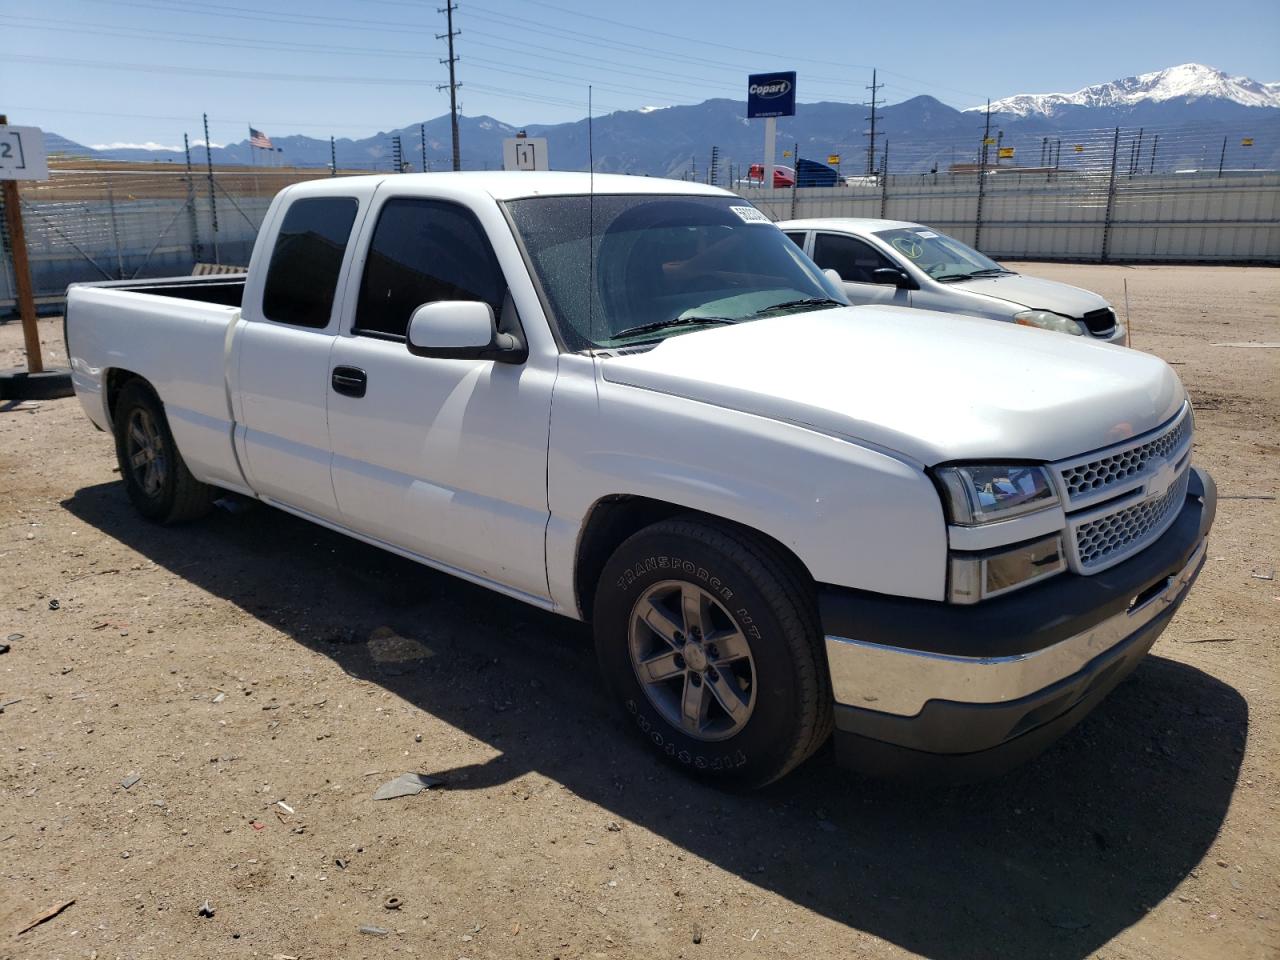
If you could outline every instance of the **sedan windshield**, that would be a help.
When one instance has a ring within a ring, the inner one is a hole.
[[[920,226],[877,231],[875,235],[934,279],[945,282],[971,279],[982,276],[993,276],[1012,273],[981,253],[955,239]]]
[[[765,216],[740,198],[648,195],[601,195],[533,198],[506,204],[559,328],[562,340],[571,351],[647,343],[709,327],[848,304],[844,294]]]

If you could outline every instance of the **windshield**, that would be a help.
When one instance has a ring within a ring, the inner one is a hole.
[[[716,325],[848,303],[843,293],[764,215],[741,198],[644,195],[599,195],[532,198],[506,204],[568,349],[574,350],[615,347],[649,342]]]
[[[935,279],[943,281],[965,280],[973,277],[1012,273],[981,253],[955,239],[923,227],[912,227],[877,231],[874,235],[888,244],[897,252]]]

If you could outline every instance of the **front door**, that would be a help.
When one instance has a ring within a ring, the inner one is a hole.
[[[901,269],[870,244],[860,239],[844,234],[816,232],[812,259],[821,269],[834,269],[842,278],[843,288],[851,303],[856,305],[874,303],[909,306],[909,291],[889,284],[875,283],[872,271],[882,268]]]
[[[519,332],[519,323],[502,271],[481,225],[468,209],[451,201],[389,195],[369,214],[374,225],[364,265],[352,273],[354,312],[352,326],[338,337],[330,361],[331,372],[350,381],[332,383],[328,400],[333,485],[345,526],[446,567],[540,598],[548,597],[543,543],[548,515],[546,483],[548,436],[554,365],[533,359],[523,364],[417,357],[408,352],[405,340],[410,314],[423,303],[446,300],[482,301],[492,305],[503,332]]]

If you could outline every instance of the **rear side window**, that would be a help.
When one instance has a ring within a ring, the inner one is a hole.
[[[345,197],[322,197],[296,200],[289,206],[278,234],[269,265],[263,297],[263,312],[267,319],[283,323],[319,329],[328,325],[340,270],[358,207],[357,199]]]
[[[883,268],[893,268],[895,264],[869,244],[861,240],[843,235],[820,233],[815,238],[813,260],[821,269],[835,269],[845,282],[874,283],[873,270]]]
[[[491,246],[474,214],[459,205],[437,200],[404,198],[388,200],[382,209],[372,239],[357,304],[355,333],[399,337],[405,337],[409,319],[416,307],[435,301],[462,300],[487,302],[497,316],[501,314],[507,285]]]
[[[805,243],[805,233],[801,232],[787,232],[786,235],[796,246],[803,250]]]

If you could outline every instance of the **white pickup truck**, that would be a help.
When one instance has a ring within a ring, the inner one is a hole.
[[[91,421],[114,435],[125,491],[144,517],[166,523],[199,517],[219,488],[240,493],[545,609],[592,622],[602,672],[621,709],[658,752],[692,771],[750,786],[780,778],[836,733],[837,757],[871,771],[984,775],[1036,753],[1082,717],[1135,666],[1170,620],[1200,569],[1215,508],[1213,481],[1190,464],[1194,415],[1172,368],[1150,355],[1051,333],[919,310],[847,306],[842,292],[775,226],[742,199],[712,187],[653,179],[547,172],[401,175],[319,180],[286,188],[270,206],[246,276],[74,285],[68,292],[67,337],[76,391]]]

